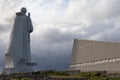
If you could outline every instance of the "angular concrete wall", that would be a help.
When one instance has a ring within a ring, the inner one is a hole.
[[[108,42],[100,41],[84,40],[79,40],[75,39],[74,42],[72,55],[71,60],[70,70],[76,70],[91,71],[105,71],[103,70],[112,71],[117,71],[119,70],[120,72],[120,67],[119,69],[120,65],[120,43]]]

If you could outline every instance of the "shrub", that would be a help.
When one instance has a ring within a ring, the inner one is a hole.
[[[89,80],[106,80],[106,78],[104,77],[90,77]]]
[[[20,80],[32,80],[29,78],[23,78]]]
[[[111,80],[120,80],[120,78],[111,78],[113,79],[108,79]]]
[[[82,77],[97,77],[102,76],[100,72],[94,71],[96,72],[80,72],[79,76]]]

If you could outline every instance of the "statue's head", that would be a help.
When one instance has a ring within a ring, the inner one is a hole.
[[[21,13],[24,13],[24,15],[27,11],[28,10],[24,7],[22,8],[21,9]]]

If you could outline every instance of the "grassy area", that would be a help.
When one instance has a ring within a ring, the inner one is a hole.
[[[29,78],[21,78],[23,79],[19,79],[22,80],[32,80]],[[9,79],[12,80],[20,80],[18,79]]]
[[[104,77],[89,77],[89,80],[106,80],[106,78]]]
[[[113,79],[108,79],[111,80],[120,80],[120,78],[111,78]]]
[[[105,77],[105,75],[100,73],[101,72],[96,71],[94,72],[80,72],[78,75],[78,76],[83,77]]]
[[[69,75],[66,71],[60,71],[52,70],[49,70],[45,71],[41,71],[33,73],[16,73],[13,75],[17,77],[18,76],[18,78],[20,77],[19,76],[27,76],[27,75],[32,76],[39,75],[37,76],[41,75],[39,76],[43,75],[44,78],[44,76],[47,77],[48,76],[52,78],[70,78],[68,79],[73,78],[87,78],[89,80],[106,80],[107,77],[109,77],[105,75],[107,74],[103,72],[103,73],[98,71],[90,72],[78,72],[78,74],[74,76]],[[22,77],[22,79],[21,80],[32,80],[30,78],[26,78]],[[112,79],[108,79],[111,80],[120,80],[120,78],[110,78]],[[12,80],[18,80],[20,79],[16,79],[15,78],[13,79],[9,79]],[[118,73],[117,73],[113,75],[118,75]]]
[[[82,78],[79,76],[50,76],[53,78]]]
[[[54,76],[67,76],[69,75],[65,72],[60,72],[52,70],[47,70],[49,71],[43,71],[42,73],[43,75]]]

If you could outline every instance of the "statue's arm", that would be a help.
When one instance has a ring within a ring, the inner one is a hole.
[[[30,18],[30,13],[28,16],[28,32],[32,33],[31,32],[33,31],[33,27],[32,22]]]

